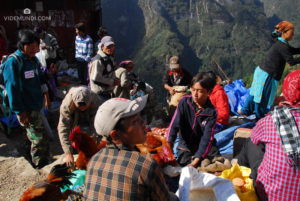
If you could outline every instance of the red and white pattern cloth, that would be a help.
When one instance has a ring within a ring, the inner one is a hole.
[[[261,183],[264,188],[268,198],[268,200],[273,201],[285,201],[283,200],[289,201],[293,200],[297,201],[300,200],[300,170],[298,170],[287,163],[288,157],[285,153],[283,148],[279,134],[276,129],[273,122],[271,115],[269,115],[259,121],[253,129],[252,133],[251,138],[254,144],[265,143],[265,154],[262,162],[258,169],[257,183]],[[300,129],[300,112],[291,110],[291,112],[295,119],[299,131]]]
[[[300,69],[298,70],[296,70],[288,74],[288,75],[285,79],[282,86],[282,91],[285,98],[292,106],[300,106]]]

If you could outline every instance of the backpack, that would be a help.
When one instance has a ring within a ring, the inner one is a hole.
[[[13,53],[9,55],[4,55],[2,58],[0,66],[0,84],[1,88],[5,89],[5,86],[3,74],[4,69],[2,68],[4,68],[4,64],[10,57],[14,57],[16,60],[18,64],[18,68],[20,74],[22,69],[22,64],[23,64],[22,60],[16,53],[15,51],[14,53]],[[21,92],[23,88],[22,85],[22,81],[21,78],[19,81]]]
[[[3,56],[1,61],[0,68],[0,96],[2,99],[2,107],[1,109],[3,113],[4,117],[2,118],[1,119],[2,123],[4,120],[7,127],[7,132],[9,135],[11,131],[11,127],[14,127],[18,125],[18,121],[16,117],[12,115],[12,112],[10,108],[8,110],[8,114],[7,111],[7,105],[9,105],[8,100],[7,94],[5,88],[4,78],[3,74],[4,66],[3,64],[9,59],[7,58],[13,57],[15,58],[18,64],[18,69],[20,74],[21,72],[23,63],[21,58],[14,52],[13,54]],[[22,85],[22,81],[20,78],[20,83],[19,81],[21,92],[23,88]]]

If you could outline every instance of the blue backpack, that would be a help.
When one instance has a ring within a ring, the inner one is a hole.
[[[14,53],[11,53],[13,54],[3,56],[1,61],[0,68],[0,87],[4,89],[5,89],[4,77],[3,76],[4,64],[10,57],[14,57],[16,60],[18,64],[18,68],[20,74],[22,69],[22,64],[23,64],[22,60],[16,53],[15,51]],[[19,83],[20,84],[21,92],[23,88],[22,86],[22,82],[21,79]]]
[[[11,131],[10,127],[14,127],[19,125],[18,121],[15,115],[12,115],[12,112],[10,108],[8,110],[8,115],[7,112],[7,105],[9,105],[8,100],[7,94],[5,88],[4,78],[3,73],[4,63],[9,59],[7,58],[13,57],[15,58],[18,64],[18,69],[20,74],[21,74],[22,66],[23,63],[21,58],[14,52],[13,54],[3,56],[0,67],[0,94],[2,98],[2,103],[3,115],[4,117],[0,119],[1,121],[7,125],[7,129],[8,135]],[[23,90],[22,81],[20,78],[20,83],[19,81],[21,91]]]

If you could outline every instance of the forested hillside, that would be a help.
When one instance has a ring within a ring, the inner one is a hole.
[[[231,0],[118,0],[102,0],[103,14],[103,25],[106,26],[110,34],[115,38],[117,50],[116,54],[118,61],[129,58],[133,59],[136,64],[135,72],[144,80],[148,82],[155,87],[160,98],[164,92],[161,81],[163,73],[171,55],[179,55],[181,59],[183,66],[189,70],[192,74],[204,70],[213,70],[211,57],[214,56],[220,64],[228,76],[232,79],[242,78],[253,73],[253,69],[262,61],[265,52],[271,44],[270,38],[270,34],[275,24],[284,19],[296,21],[299,4],[296,0],[281,1],[273,0]],[[289,9],[274,9],[274,5],[286,8],[285,1],[295,13],[290,13]],[[300,30],[295,33],[298,43],[300,40]]]

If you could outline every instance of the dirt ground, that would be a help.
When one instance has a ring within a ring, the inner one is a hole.
[[[18,201],[20,197],[24,192],[28,188],[33,184],[38,181],[45,178],[48,174],[50,170],[54,165],[59,163],[63,163],[63,152],[59,140],[57,132],[57,127],[59,115],[59,110],[57,109],[48,114],[47,117],[49,123],[52,129],[54,135],[54,139],[49,142],[50,146],[50,153],[54,161],[40,170],[36,170],[31,166],[29,153],[30,149],[30,143],[27,139],[26,135],[25,130],[20,127],[16,128],[13,128],[11,134],[4,134],[7,133],[0,123],[0,201]],[[158,120],[156,124],[161,125],[162,123]],[[61,93],[62,98],[66,93]],[[75,161],[77,156],[75,154]],[[155,123],[153,126],[155,127]]]
[[[4,128],[0,129],[0,201],[18,201],[20,197],[28,187],[29,187],[34,183],[39,180],[44,179],[49,172],[52,166],[63,161],[63,152],[61,148],[56,129],[53,129],[54,136],[54,140],[50,141],[50,153],[53,158],[54,162],[40,170],[34,169],[28,161],[29,155],[30,144],[25,135],[25,130],[19,127],[12,130],[11,134],[5,136],[3,129]],[[55,128],[55,125],[50,127]]]

